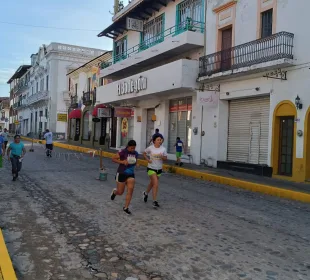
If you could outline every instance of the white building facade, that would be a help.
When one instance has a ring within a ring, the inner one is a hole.
[[[68,71],[78,67],[97,56],[101,55],[104,51],[102,50],[58,43],[52,43],[47,46],[44,45],[40,47],[38,53],[31,55],[31,66],[20,80],[21,86],[15,98],[15,109],[17,109],[19,122],[18,131],[23,135],[33,135],[39,138],[47,128],[52,131],[57,139],[65,139],[67,135],[67,115],[70,102],[67,91],[68,83],[66,75]]]
[[[97,89],[97,100],[111,108],[111,118],[108,118],[108,126],[110,130],[110,146],[117,149],[125,146],[129,140],[134,139],[137,143],[137,149],[140,153],[147,147],[156,127],[164,136],[165,140],[164,145],[167,149],[170,158],[175,159],[175,145],[176,137],[180,137],[186,148],[185,155],[191,155],[190,159],[199,164],[200,159],[195,136],[193,130],[193,123],[196,117],[196,104],[198,68],[198,58],[203,55],[204,37],[204,0],[156,1],[150,6],[148,1],[138,1],[134,0],[116,14],[113,18],[113,23],[97,36],[113,37],[114,43],[113,57],[111,61],[102,67],[100,74],[102,78],[112,80],[108,84],[101,86]],[[126,21],[134,18],[135,26],[126,25]]]
[[[298,4],[293,0],[280,1],[274,0],[232,1],[210,0],[206,8],[206,55],[200,58],[199,80],[200,86],[204,91],[198,100],[203,115],[198,116],[204,136],[201,137],[202,148],[202,158],[211,159],[212,165],[226,168],[302,182],[310,178],[310,139],[308,135],[310,97],[308,93],[309,83],[309,65],[308,38],[304,35],[307,30],[303,22],[306,17],[310,2],[306,0],[301,0]],[[217,99],[217,106],[210,106],[208,99],[211,95]]]

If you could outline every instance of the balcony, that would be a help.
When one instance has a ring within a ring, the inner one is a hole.
[[[76,94],[75,96],[71,96],[70,98],[71,100],[70,104],[70,108],[74,109],[78,108],[78,97]]]
[[[31,105],[38,102],[43,101],[47,101],[48,99],[49,91],[41,91],[33,95],[28,97],[26,103],[27,101],[28,105]]]
[[[96,91],[94,90],[95,91],[83,92],[83,105],[88,106],[95,105],[96,101]]]
[[[140,68],[150,64],[154,64],[167,59],[167,57],[176,56],[196,48],[203,47],[204,45],[204,22],[199,22],[188,18],[187,20],[164,31],[138,44],[124,52],[114,56],[112,61],[101,64],[101,76],[104,77],[111,75],[111,74],[121,76],[125,74],[127,75],[137,71],[137,63]]]
[[[24,80],[20,80],[18,84],[13,88],[13,91],[15,94],[24,90],[28,87],[28,82],[30,81],[26,80],[28,81]]]
[[[294,34],[286,32],[280,32],[269,37],[253,41],[224,50],[219,52],[204,56],[199,59],[199,81],[206,80],[211,80],[213,81],[231,78],[252,73],[293,65],[293,44]]]
[[[196,81],[198,74],[198,61],[196,60],[179,59],[179,60],[169,63],[163,65],[111,83],[97,88],[97,102],[107,104],[114,103],[118,105],[123,102],[128,102],[133,105],[137,100],[150,100],[154,97],[164,98],[165,99],[169,97],[169,95],[174,95],[178,93],[190,92],[191,91],[196,92],[197,85]]]

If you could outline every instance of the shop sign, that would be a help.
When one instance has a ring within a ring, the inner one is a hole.
[[[16,124],[14,125],[19,125],[19,121],[17,120],[16,119],[14,123]]]
[[[132,93],[138,93],[142,90],[146,90],[147,88],[147,78],[145,77],[140,76],[139,78],[135,80],[125,81],[117,85],[117,88],[118,96],[120,96]]]
[[[207,108],[216,108],[218,105],[219,97],[219,93],[212,91],[205,91],[203,92],[198,92],[197,95],[197,104],[205,106]]]
[[[115,117],[126,118],[130,118],[132,115],[132,110],[131,108],[119,107],[115,107],[114,110],[114,115]]]
[[[175,105],[170,107],[169,110],[171,112],[186,111],[191,111],[192,109],[192,104],[183,104],[181,105]]]
[[[78,136],[80,135],[80,119],[76,119],[76,128],[75,135]]]
[[[62,122],[67,122],[67,114],[63,114],[59,113],[57,115],[57,121]]]
[[[111,109],[109,108],[98,108],[97,111],[97,117],[100,118],[110,118],[111,116]]]
[[[127,137],[128,133],[128,120],[127,118],[123,118],[122,120],[121,127],[121,134],[123,138]]]

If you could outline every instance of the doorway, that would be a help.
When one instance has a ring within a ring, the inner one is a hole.
[[[112,117],[111,120],[112,124],[111,125],[111,141],[110,146],[114,148],[116,148],[117,131],[117,117]]]
[[[153,108],[151,109],[147,109],[147,118],[146,135],[146,147],[148,147],[151,139],[152,139],[153,134],[155,133],[154,128],[155,130],[154,120],[153,122],[152,117],[155,113],[155,109]]]
[[[279,142],[280,140],[279,147],[279,174],[282,175],[288,176],[292,176],[293,158],[293,151],[294,123],[294,117],[280,117],[280,137]]]
[[[221,71],[231,70],[231,57],[232,39],[232,27],[229,28],[224,30],[222,30],[221,51]]]

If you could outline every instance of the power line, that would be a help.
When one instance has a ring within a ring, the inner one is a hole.
[[[17,25],[17,26],[30,27],[38,28],[53,29],[64,30],[81,31],[99,32],[102,30],[98,30],[82,29],[73,28],[57,27],[48,26],[32,25],[19,23],[7,22],[0,21],[0,24]]]

